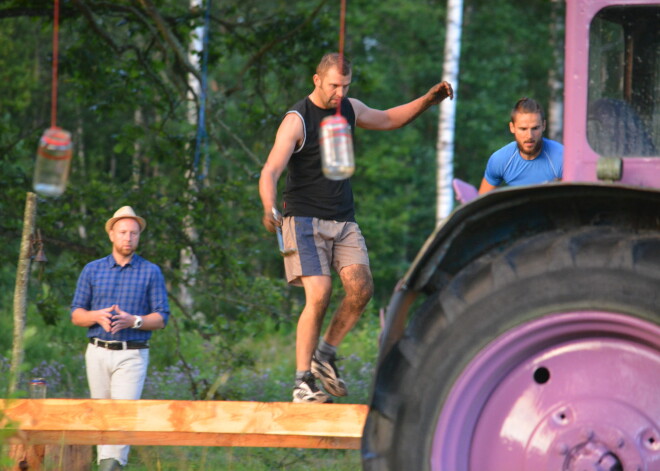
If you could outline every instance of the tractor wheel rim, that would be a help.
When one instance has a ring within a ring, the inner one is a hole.
[[[616,313],[582,311],[550,315],[528,322],[500,335],[477,354],[458,376],[440,412],[431,450],[431,470],[487,470],[494,471],[551,469],[569,471],[583,470],[614,471],[621,469],[646,469],[642,463],[652,461],[660,467],[660,399],[660,326],[638,318]]]

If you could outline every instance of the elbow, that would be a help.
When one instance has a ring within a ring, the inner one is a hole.
[[[160,330],[165,328],[167,323],[165,319],[162,314],[158,313],[155,317],[154,315],[154,321],[152,325],[153,330]]]
[[[413,122],[417,117],[418,116],[414,116],[409,118],[402,121],[394,121],[390,122],[388,129],[389,130],[394,130],[402,128]]]
[[[84,319],[81,318],[81,314],[79,309],[77,309],[72,312],[70,317],[72,324],[78,326],[83,327],[87,326],[84,323]]]

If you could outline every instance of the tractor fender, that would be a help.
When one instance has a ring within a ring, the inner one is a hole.
[[[439,291],[463,268],[486,253],[504,249],[516,242],[542,232],[553,230],[568,230],[580,227],[610,226],[623,227],[634,230],[660,230],[660,191],[656,189],[635,187],[608,183],[570,183],[559,182],[538,185],[502,188],[483,195],[459,207],[440,223],[426,241],[404,276],[397,284],[386,311],[379,358],[379,363],[404,333],[409,308],[418,294]]]

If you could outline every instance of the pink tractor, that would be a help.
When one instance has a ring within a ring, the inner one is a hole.
[[[646,0],[566,0],[566,28],[564,144],[565,154],[563,182],[502,189],[475,198],[457,208],[430,236],[396,289],[389,303],[362,446],[363,468],[370,471],[660,471],[660,3]]]

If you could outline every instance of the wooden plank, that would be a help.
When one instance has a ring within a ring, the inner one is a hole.
[[[120,444],[143,445],[272,447],[359,449],[362,432],[368,409],[367,405],[349,404],[311,404],[209,401],[55,399],[21,399],[17,400],[0,400],[0,407],[9,419],[18,423],[17,433],[11,440],[16,443],[43,444]]]

